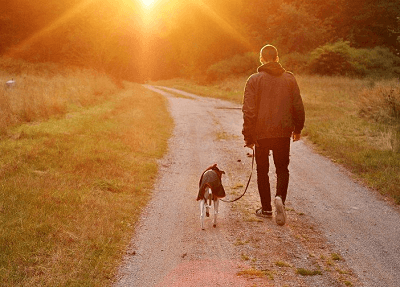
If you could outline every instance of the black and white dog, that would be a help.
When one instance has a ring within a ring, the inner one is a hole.
[[[225,197],[225,191],[223,187],[221,179],[223,174],[225,174],[225,172],[219,169],[216,163],[206,169],[202,174],[199,183],[199,192],[197,197],[197,201],[201,200],[200,201],[200,213],[201,227],[204,231],[204,216],[209,217],[209,210],[214,202],[214,208],[213,227],[216,227],[217,213],[218,215],[219,198]]]

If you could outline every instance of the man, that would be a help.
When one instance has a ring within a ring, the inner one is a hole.
[[[294,142],[300,140],[302,130],[304,126],[305,116],[304,108],[298,85],[292,73],[288,72],[280,65],[277,49],[271,45],[265,45],[260,52],[260,60],[262,65],[258,68],[258,72],[249,77],[245,87],[242,111],[244,120],[242,133],[243,133],[246,147],[253,148],[255,144],[255,155],[257,167],[257,183],[262,207],[256,210],[256,215],[263,217],[272,217],[271,195],[269,179],[269,153],[272,151],[277,177],[277,182],[275,202],[275,220],[278,225],[284,225],[286,221],[285,204],[289,180],[289,164],[290,138],[292,137]]]

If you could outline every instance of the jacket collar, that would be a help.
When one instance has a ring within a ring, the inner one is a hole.
[[[287,71],[282,67],[280,63],[276,62],[269,62],[265,64],[264,64],[257,69],[258,72],[265,72],[274,76],[279,76],[283,74],[283,73]]]

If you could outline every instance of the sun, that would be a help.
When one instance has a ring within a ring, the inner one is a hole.
[[[146,7],[150,7],[156,0],[141,0],[144,6]]]

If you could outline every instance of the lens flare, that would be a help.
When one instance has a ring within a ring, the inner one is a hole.
[[[144,6],[147,7],[151,6],[156,0],[141,0]]]

